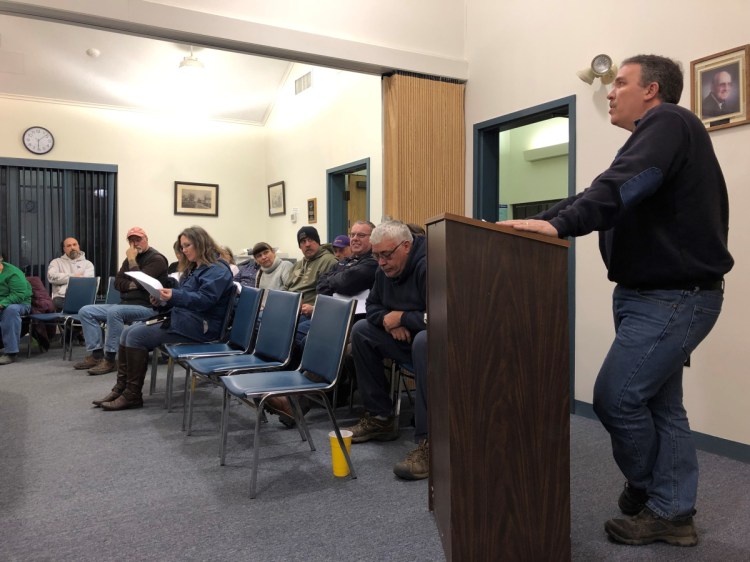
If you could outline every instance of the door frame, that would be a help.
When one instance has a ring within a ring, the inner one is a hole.
[[[499,133],[555,117],[567,116],[569,125],[568,178],[568,196],[576,194],[576,96],[569,96],[475,124],[473,128],[473,218],[496,222],[499,202],[500,161],[499,146]],[[574,413],[575,407],[575,239],[572,239],[568,256],[568,307],[570,395],[570,412]]]
[[[344,200],[344,193],[346,189],[346,175],[364,171],[366,176],[366,217],[362,218],[369,221],[370,209],[370,158],[368,157],[326,170],[327,200],[327,230],[330,238],[335,233],[348,233],[347,216]]]

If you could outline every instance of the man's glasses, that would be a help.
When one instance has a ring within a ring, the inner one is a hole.
[[[370,236],[370,234],[361,232],[356,232],[358,233],[350,233],[349,236],[351,238],[365,238]]]
[[[398,248],[402,246],[407,240],[404,240],[391,250],[377,253],[375,252],[372,253],[373,258],[379,261],[382,259],[386,261],[389,261]]]

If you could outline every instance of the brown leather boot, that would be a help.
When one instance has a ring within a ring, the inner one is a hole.
[[[144,349],[130,348],[125,348],[121,347],[120,351],[125,353],[127,368],[126,377],[126,385],[122,394],[112,401],[103,402],[100,407],[106,411],[116,411],[128,409],[139,408],[143,406],[142,389],[148,367],[149,351]]]
[[[125,351],[127,347],[120,345],[116,359],[117,373],[116,383],[109,394],[102,399],[91,401],[97,407],[101,407],[102,403],[113,401],[121,395],[126,388],[127,372],[128,368],[127,361],[127,357]]]

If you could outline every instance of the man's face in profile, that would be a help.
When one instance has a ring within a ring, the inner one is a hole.
[[[712,93],[719,102],[725,102],[730,96],[732,89],[732,78],[730,74],[724,70],[714,75],[712,82]]]

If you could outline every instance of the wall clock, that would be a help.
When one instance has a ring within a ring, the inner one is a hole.
[[[50,152],[54,146],[54,138],[51,132],[45,128],[40,126],[34,126],[27,129],[23,135],[23,143],[27,150],[35,154],[41,155]]]

